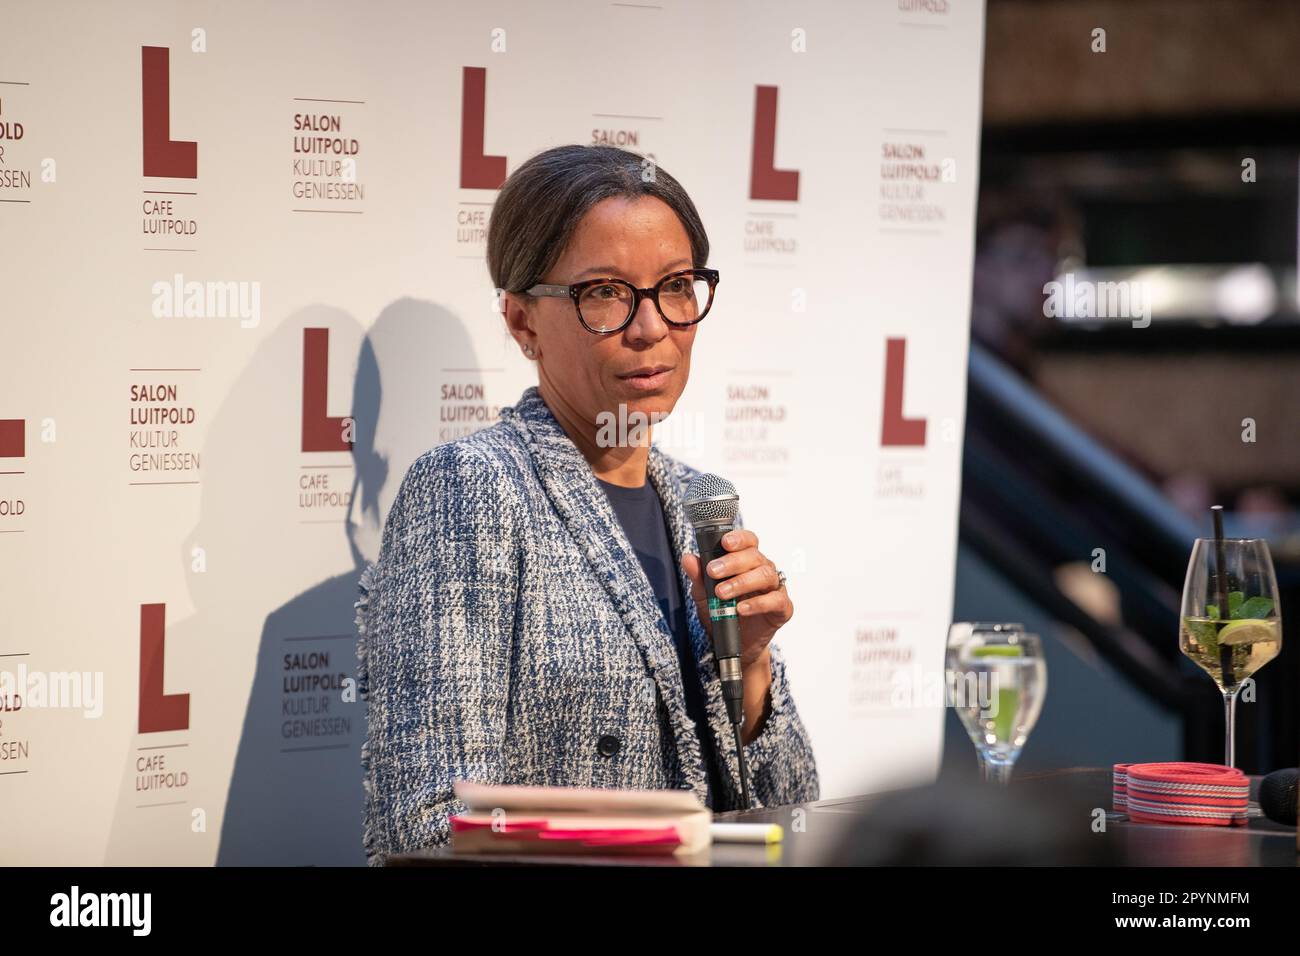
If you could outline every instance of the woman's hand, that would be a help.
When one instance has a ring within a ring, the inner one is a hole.
[[[744,692],[742,742],[748,744],[761,733],[768,715],[772,675],[768,645],[778,629],[792,618],[793,606],[786,590],[781,584],[775,565],[758,550],[758,537],[751,531],[736,528],[721,539],[726,555],[713,561],[705,570],[716,582],[715,594],[722,600],[736,600],[741,640],[741,663]],[[683,555],[683,567],[692,583],[692,594],[699,617],[707,633],[712,636],[705,589],[698,555]]]
[[[717,582],[716,593],[719,599],[736,601],[742,642],[741,669],[747,669],[767,657],[767,647],[777,630],[790,620],[793,614],[793,605],[785,588],[781,586],[775,564],[758,550],[758,537],[751,531],[737,528],[723,536],[722,544],[728,553],[710,564],[706,571]],[[711,622],[708,614],[706,590],[700,574],[700,560],[695,554],[683,555],[683,566],[692,582],[692,595],[705,630],[711,635]]]

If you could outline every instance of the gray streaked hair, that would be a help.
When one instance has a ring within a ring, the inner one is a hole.
[[[487,235],[487,264],[496,289],[520,293],[539,282],[558,260],[581,219],[595,205],[607,198],[652,196],[661,200],[676,213],[690,240],[693,268],[706,267],[710,243],[696,207],[679,182],[651,160],[626,150],[607,146],[566,145],[549,149],[527,160],[506,179],[494,204]]]

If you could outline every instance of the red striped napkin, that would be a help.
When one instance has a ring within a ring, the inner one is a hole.
[[[1125,811],[1134,822],[1216,825],[1244,825],[1248,823],[1249,780],[1240,770],[1222,765],[1184,762],[1141,764],[1115,764],[1113,770],[1113,800],[1115,809]]]

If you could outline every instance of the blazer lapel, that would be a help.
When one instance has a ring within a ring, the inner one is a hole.
[[[725,783],[729,784],[732,792],[718,797],[728,801],[727,805],[714,808],[720,810],[739,807],[739,768],[733,732],[721,691],[711,639],[705,631],[692,595],[692,582],[681,566],[682,554],[698,554],[698,545],[684,502],[688,471],[652,444],[648,464],[648,477],[659,492],[677,559],[679,576],[685,599],[689,631],[710,726],[711,737],[718,755]]]
[[[635,642],[658,687],[667,708],[681,764],[689,784],[702,799],[707,787],[698,740],[685,707],[684,691],[674,641],[650,585],[617,516],[588,463],[541,398],[536,385],[526,389],[517,405],[501,409],[501,417],[522,436],[536,471],[550,501],[587,560]],[[664,498],[663,507],[671,525],[680,573],[681,519],[679,491],[672,505]],[[687,590],[688,614],[693,618],[692,639],[698,653],[700,643],[693,630],[699,623]],[[662,497],[664,490],[658,481],[654,482]],[[723,707],[719,690],[718,707]]]

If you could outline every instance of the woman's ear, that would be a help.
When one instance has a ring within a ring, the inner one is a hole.
[[[500,295],[500,308],[509,332],[519,345],[527,358],[536,359],[540,354],[536,335],[533,329],[532,304],[529,298],[520,294],[502,291]]]

